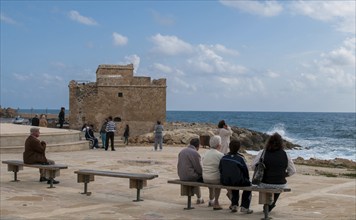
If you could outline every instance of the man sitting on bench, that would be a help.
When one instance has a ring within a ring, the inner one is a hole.
[[[32,127],[30,130],[30,136],[26,139],[25,144],[25,150],[23,154],[23,160],[25,164],[34,164],[51,165],[56,163],[52,160],[46,158],[45,153],[46,146],[46,142],[42,141],[41,142],[38,138],[40,134],[39,127]],[[45,177],[45,170],[40,169],[40,182],[47,181],[47,184],[51,184],[51,181]],[[53,184],[57,184],[60,182],[53,179]]]
[[[249,174],[247,166],[244,159],[243,155],[239,154],[238,152],[240,148],[240,141],[236,140],[232,140],[229,145],[230,152],[221,159],[219,167],[220,171],[220,176],[222,185],[231,186],[251,186],[251,183],[249,179]],[[243,191],[242,196],[241,207],[240,211],[244,213],[249,214],[253,213],[253,210],[249,209],[251,201],[251,191]],[[232,195],[230,208],[232,212],[237,212],[237,210],[239,199],[239,190],[232,190],[231,193]]]
[[[177,172],[180,179],[180,180],[187,181],[192,181],[203,182],[202,173],[202,166],[201,157],[199,153],[198,152],[200,144],[200,140],[197,138],[192,138],[189,146],[181,150],[178,156]],[[205,201],[201,198],[201,194],[200,187],[195,187],[194,192],[197,196],[197,204],[203,204],[204,202]]]

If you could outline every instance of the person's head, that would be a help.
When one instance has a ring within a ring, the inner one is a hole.
[[[219,121],[218,126],[218,128],[224,128],[224,127],[226,124],[224,120],[220,120],[222,121]]]
[[[276,151],[282,149],[283,149],[283,140],[281,136],[281,134],[280,136],[277,132],[275,133],[271,136],[267,142],[266,146],[266,150],[269,151]]]
[[[38,127],[31,127],[30,132],[32,136],[39,137],[40,132]]]
[[[192,138],[190,141],[190,145],[194,146],[196,149],[197,150],[198,150],[200,145],[200,141],[199,138]]]
[[[130,125],[126,124],[126,128],[129,128],[129,126]]]
[[[114,120],[113,119],[112,116],[109,116],[108,119],[110,121]]]
[[[216,149],[220,149],[219,148],[221,145],[221,137],[217,135],[215,135],[211,137],[209,142],[210,148]]]
[[[61,107],[61,111],[64,111],[65,109],[65,107]]]
[[[157,123],[159,125],[162,123],[158,120]]]
[[[38,118],[38,114],[37,114],[33,117]]]
[[[240,144],[241,145],[239,140],[235,139],[233,139],[229,144],[230,154],[237,154],[240,148]]]

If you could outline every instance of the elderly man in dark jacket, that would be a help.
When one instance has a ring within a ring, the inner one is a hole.
[[[247,166],[243,155],[239,154],[238,152],[240,148],[240,142],[237,140],[232,140],[229,145],[230,152],[221,159],[219,164],[221,183],[228,186],[251,186],[251,183],[249,179],[249,174]],[[240,211],[244,213],[249,214],[253,213],[253,210],[249,209],[251,201],[251,191],[243,191],[242,196],[241,208]],[[232,190],[231,204],[230,208],[232,212],[237,212],[237,208],[239,200],[239,190]]]
[[[47,165],[54,164],[55,162],[46,158],[45,153],[46,146],[46,142],[42,141],[38,139],[40,132],[38,127],[32,127],[30,130],[30,136],[26,139],[25,144],[25,150],[23,154],[23,159],[24,163],[29,164],[40,164]],[[40,182],[47,181],[48,184],[50,184],[50,179],[45,178],[45,171],[40,169]],[[53,184],[57,184],[60,182],[58,181],[53,180]]]

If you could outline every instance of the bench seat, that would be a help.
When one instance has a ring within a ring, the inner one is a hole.
[[[167,183],[173,184],[177,184],[181,185],[181,196],[188,196],[187,207],[183,209],[185,209],[189,210],[190,209],[194,209],[191,204],[191,197],[194,196],[195,188],[198,187],[221,188],[219,189],[236,190],[255,191],[259,192],[259,204],[263,204],[264,218],[262,219],[266,220],[270,219],[268,215],[269,214],[268,210],[268,206],[273,203],[273,194],[276,193],[289,192],[292,190],[289,188],[264,188],[253,185],[251,186],[227,186],[219,184],[213,184],[198,182],[182,181],[178,179],[174,180],[168,180]]]
[[[17,178],[17,174],[19,170],[23,170],[23,167],[27,167],[36,168],[40,169],[45,170],[45,177],[49,179],[50,179],[50,187],[48,188],[55,188],[53,185],[53,179],[58,176],[60,176],[60,170],[63,169],[67,169],[68,167],[67,165],[59,164],[48,165],[34,164],[26,164],[22,161],[18,160],[5,160],[7,161],[2,161],[3,164],[7,164],[8,166],[8,171],[10,171],[14,172],[14,178],[13,182],[15,182],[19,181]]]
[[[91,195],[91,192],[88,192],[88,183],[92,181],[94,181],[94,176],[102,176],[120,178],[128,178],[129,180],[129,188],[133,188],[137,189],[137,194],[135,202],[142,201],[143,201],[140,197],[140,191],[143,187],[147,186],[147,180],[150,180],[158,177],[158,175],[156,174],[148,174],[130,173],[107,171],[96,170],[82,169],[83,170],[78,170],[73,173],[77,173],[77,182],[79,183],[83,182],[84,184],[84,192],[81,194]]]

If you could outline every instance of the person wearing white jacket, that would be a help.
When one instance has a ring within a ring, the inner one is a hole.
[[[230,127],[226,124],[224,120],[222,120],[218,123],[219,135],[221,138],[221,147],[220,152],[222,152],[225,156],[228,152],[229,150],[230,136],[231,137],[233,133]]]
[[[203,169],[202,175],[204,183],[219,184],[220,184],[220,174],[219,167],[220,161],[224,154],[219,151],[219,150],[221,146],[221,140],[220,136],[216,135],[212,137],[211,137],[209,142],[210,146],[210,148],[205,154],[202,160],[202,171]],[[213,210],[221,210],[222,208],[219,204],[219,198],[221,189],[219,188],[210,188],[209,186],[209,206],[213,206]]]

